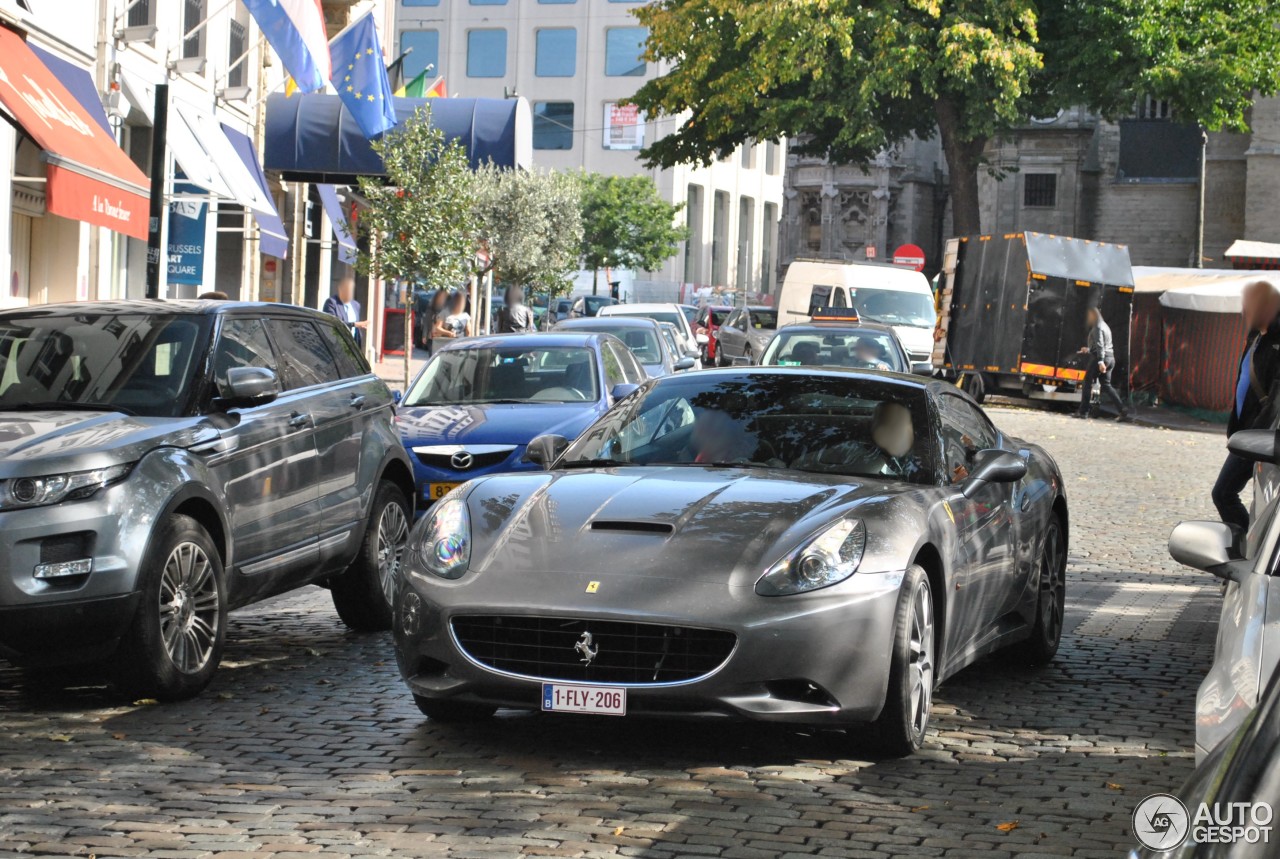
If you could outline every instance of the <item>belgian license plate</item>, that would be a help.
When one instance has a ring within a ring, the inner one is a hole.
[[[622,716],[626,715],[626,689],[613,687],[590,686],[553,683],[544,683],[542,689],[542,711]]]
[[[441,499],[460,484],[458,483],[428,483],[425,495],[426,500],[435,501]]]

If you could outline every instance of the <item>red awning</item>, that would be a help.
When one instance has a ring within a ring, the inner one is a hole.
[[[49,213],[106,227],[145,241],[148,231],[149,182],[146,177],[16,32],[0,27],[0,104],[32,139],[44,150],[47,164],[46,208]]]

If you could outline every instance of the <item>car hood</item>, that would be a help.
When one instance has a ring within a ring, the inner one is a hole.
[[[441,444],[490,444],[523,445],[542,434],[554,434],[574,439],[604,411],[604,406],[594,402],[561,404],[530,403],[427,407],[401,407],[397,414],[397,422],[402,439],[406,445]]]
[[[158,445],[188,446],[201,440],[202,436],[216,437],[216,432],[208,421],[198,418],[160,418],[127,416],[117,412],[97,412],[49,410],[43,411],[0,412],[0,476],[28,476],[72,470],[84,470],[135,461]]]
[[[930,327],[923,327],[895,325],[893,329],[908,352],[916,354],[931,353],[933,348],[934,328]]]
[[[885,483],[767,469],[670,466],[491,476],[477,482],[468,497],[473,529],[472,569],[481,574],[490,571],[504,576],[562,571],[568,574],[601,573],[708,581],[748,587],[771,565],[827,523],[874,498],[884,498]]]

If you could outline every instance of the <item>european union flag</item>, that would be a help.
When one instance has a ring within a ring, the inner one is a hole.
[[[358,124],[367,138],[374,139],[396,125],[396,118],[393,103],[393,95],[386,70],[374,20],[370,12],[342,32],[330,42],[332,65],[332,81],[347,109]]]

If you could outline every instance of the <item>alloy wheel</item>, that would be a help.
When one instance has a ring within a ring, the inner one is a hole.
[[[927,583],[922,582],[913,594],[911,606],[908,675],[910,687],[910,716],[912,733],[919,739],[923,739],[930,712],[934,674],[933,650],[934,646],[933,611],[930,592]]]
[[[159,601],[160,632],[165,649],[174,666],[184,674],[195,674],[205,667],[212,655],[218,637],[221,620],[221,595],[219,583],[213,565],[202,547],[192,542],[182,542],[171,551],[161,574]]]
[[[1040,583],[1040,610],[1042,614],[1041,626],[1045,633],[1046,643],[1058,642],[1062,630],[1065,595],[1065,583],[1063,550],[1060,530],[1056,527],[1050,527],[1046,534],[1041,560]]]
[[[395,502],[386,505],[379,520],[377,550],[379,583],[388,605],[393,602],[396,582],[408,537],[409,528],[405,514],[401,506]]]

